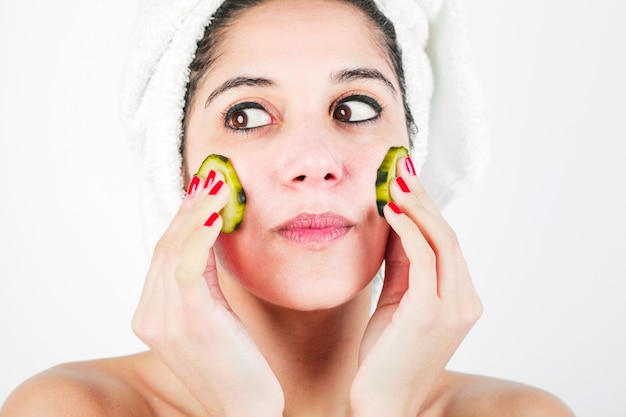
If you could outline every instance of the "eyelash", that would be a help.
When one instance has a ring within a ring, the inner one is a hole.
[[[377,100],[367,95],[361,94],[352,94],[336,100],[331,109],[331,114],[333,114],[336,108],[341,105],[353,101],[358,101],[370,106],[375,111],[376,116],[370,119],[351,122],[349,121],[336,121],[339,123],[351,125],[363,125],[374,122],[380,119],[382,113],[384,108]],[[237,103],[223,111],[221,115],[225,128],[236,133],[245,134],[249,134],[256,130],[268,127],[266,125],[248,128],[235,128],[230,125],[231,119],[236,112],[248,109],[258,109],[269,113],[265,106],[257,102],[251,101]]]
[[[221,113],[221,118],[223,121],[225,128],[236,133],[249,134],[255,130],[260,129],[267,126],[260,126],[249,128],[234,128],[230,125],[230,121],[233,115],[238,112],[243,110],[250,109],[255,109],[262,110],[269,113],[264,106],[257,102],[250,101],[246,102],[237,103],[232,106]]]
[[[384,108],[377,100],[367,95],[361,94],[353,94],[346,96],[339,99],[335,102],[331,110],[331,114],[333,114],[336,108],[341,105],[353,101],[358,101],[368,105],[373,108],[376,113],[376,116],[370,119],[359,121],[350,122],[348,121],[340,121],[338,122],[353,125],[362,125],[374,122],[380,119],[382,113]]]

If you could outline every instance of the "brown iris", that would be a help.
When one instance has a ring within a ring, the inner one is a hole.
[[[345,104],[339,104],[335,109],[333,113],[333,117],[338,120],[343,121],[349,122],[351,118],[352,113],[350,107]]]
[[[234,113],[233,113],[231,117],[230,124],[231,122],[232,127],[237,128],[246,128],[246,127],[248,123],[248,117],[245,111],[238,111]]]

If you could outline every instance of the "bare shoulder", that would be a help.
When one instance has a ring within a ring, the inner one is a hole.
[[[447,372],[433,393],[433,400],[425,416],[462,417],[574,417],[573,413],[566,404],[553,395],[545,391],[526,385],[509,381],[481,376]]]
[[[130,357],[63,364],[52,368],[30,378],[14,390],[0,410],[0,417],[26,417],[43,415],[50,416],[113,416],[124,417],[129,416],[150,417],[154,415],[134,382],[132,365],[133,361]]]

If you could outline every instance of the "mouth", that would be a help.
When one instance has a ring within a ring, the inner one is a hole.
[[[276,229],[277,233],[290,242],[313,249],[322,249],[330,245],[345,236],[355,225],[342,216],[334,213],[313,214],[303,213],[288,221],[283,224]]]

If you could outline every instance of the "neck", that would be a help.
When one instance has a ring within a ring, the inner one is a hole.
[[[344,416],[349,414],[349,390],[357,370],[360,344],[369,316],[371,290],[369,286],[347,303],[331,309],[315,311],[300,311],[284,308],[264,302],[246,291],[236,283],[229,280],[231,285],[224,282],[220,284],[233,310],[243,322],[280,382],[285,396],[285,416]]]

